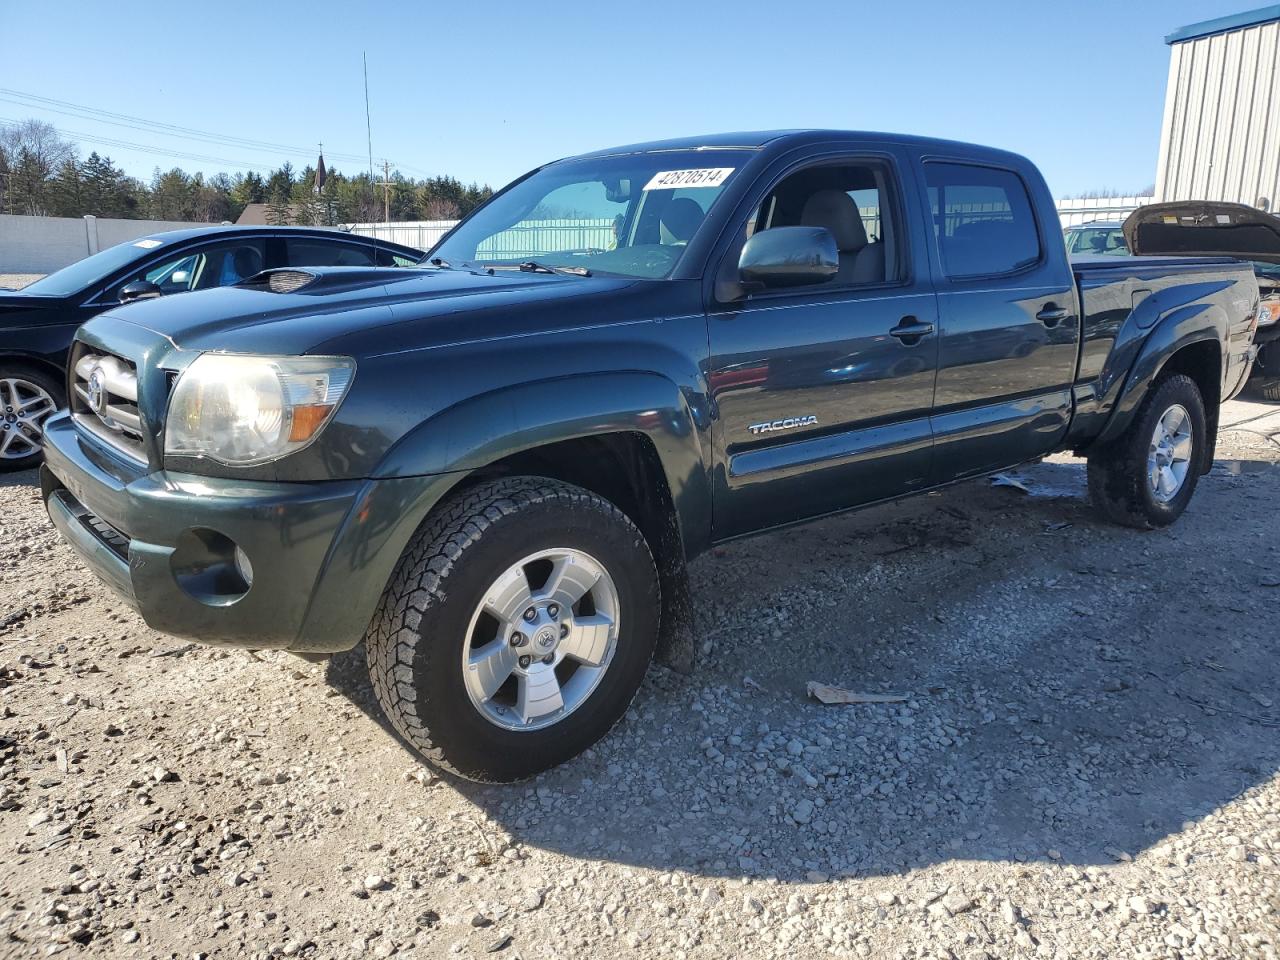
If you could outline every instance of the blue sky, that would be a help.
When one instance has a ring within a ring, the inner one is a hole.
[[[210,172],[314,162],[314,144],[323,140],[331,166],[349,170],[366,164],[332,156],[367,152],[360,52],[368,51],[374,154],[390,158],[408,175],[445,173],[498,186],[542,161],[603,146],[704,132],[801,126],[899,131],[972,140],[1025,153],[1042,167],[1056,196],[1104,187],[1127,191],[1153,184],[1169,59],[1163,36],[1188,23],[1254,8],[1248,0],[1083,0],[1068,3],[940,0],[763,2],[517,3],[245,3],[227,0],[191,5],[0,0],[0,120],[42,117],[142,178],[158,166]],[[5,89],[216,134],[295,148],[298,154],[184,139],[55,112],[80,108],[22,103]],[[90,136],[131,142],[147,149],[90,143]],[[174,151],[229,161],[173,157],[155,151]]]

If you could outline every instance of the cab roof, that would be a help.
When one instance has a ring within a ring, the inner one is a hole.
[[[780,150],[817,143],[845,142],[852,144],[871,142],[910,145],[920,149],[934,148],[941,152],[1009,158],[1017,155],[996,148],[958,141],[894,133],[813,128],[721,133],[636,143],[588,152],[569,159],[591,158],[650,152],[705,149]]]
[[[244,236],[255,236],[294,235],[325,237],[343,237],[361,242],[372,242],[371,238],[358,234],[353,234],[331,228],[295,226],[208,224],[202,226],[152,233],[133,238],[133,243],[141,239],[156,240],[166,245],[173,243],[215,235]],[[379,245],[404,246],[379,240]]]

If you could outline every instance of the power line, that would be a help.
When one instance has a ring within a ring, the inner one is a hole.
[[[246,149],[274,151],[308,157],[310,149],[289,145],[211,132],[143,118],[24,92],[0,86],[0,100],[22,106],[34,106],[56,113],[179,138],[238,146]],[[362,162],[363,156],[331,151],[330,157],[349,162]]]
[[[0,102],[42,110],[57,114],[154,134],[216,145],[231,146],[256,152],[269,152],[296,157],[310,157],[309,149],[271,142],[216,133],[143,118],[7,88],[0,86]],[[221,163],[249,169],[273,169],[272,165],[225,159],[196,153],[173,150],[96,135],[65,130],[68,134],[92,143],[123,147],[154,155]],[[330,159],[352,163],[363,163],[365,158],[360,155],[330,151]],[[427,177],[436,175],[412,164],[396,164],[396,168]]]
[[[227,158],[174,150],[169,150],[155,146],[63,129],[59,131],[84,143],[127,148],[149,155],[216,163],[255,170],[271,170],[270,164],[246,162]],[[21,122],[10,118],[0,117],[0,125],[15,127],[20,126]]]

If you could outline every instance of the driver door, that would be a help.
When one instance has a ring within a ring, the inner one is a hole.
[[[751,210],[721,268],[736,271],[737,258],[747,234],[777,226],[829,226],[837,236],[841,268],[835,280],[811,286],[766,290],[735,302],[713,305],[709,318],[710,386],[718,416],[714,434],[717,461],[714,536],[719,540],[899,495],[927,485],[931,467],[932,437],[930,418],[938,356],[937,306],[918,214],[902,184],[898,157],[884,154],[870,157],[835,157],[788,171]]]

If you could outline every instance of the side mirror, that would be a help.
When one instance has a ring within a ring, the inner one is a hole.
[[[766,288],[809,285],[827,282],[835,277],[839,269],[839,254],[833,234],[824,227],[788,226],[769,229],[756,233],[746,241],[739,259],[739,271],[742,282],[749,285],[761,285]]]
[[[127,284],[119,290],[118,297],[121,304],[141,300],[161,297],[162,291],[155,283],[145,280],[138,280]]]

